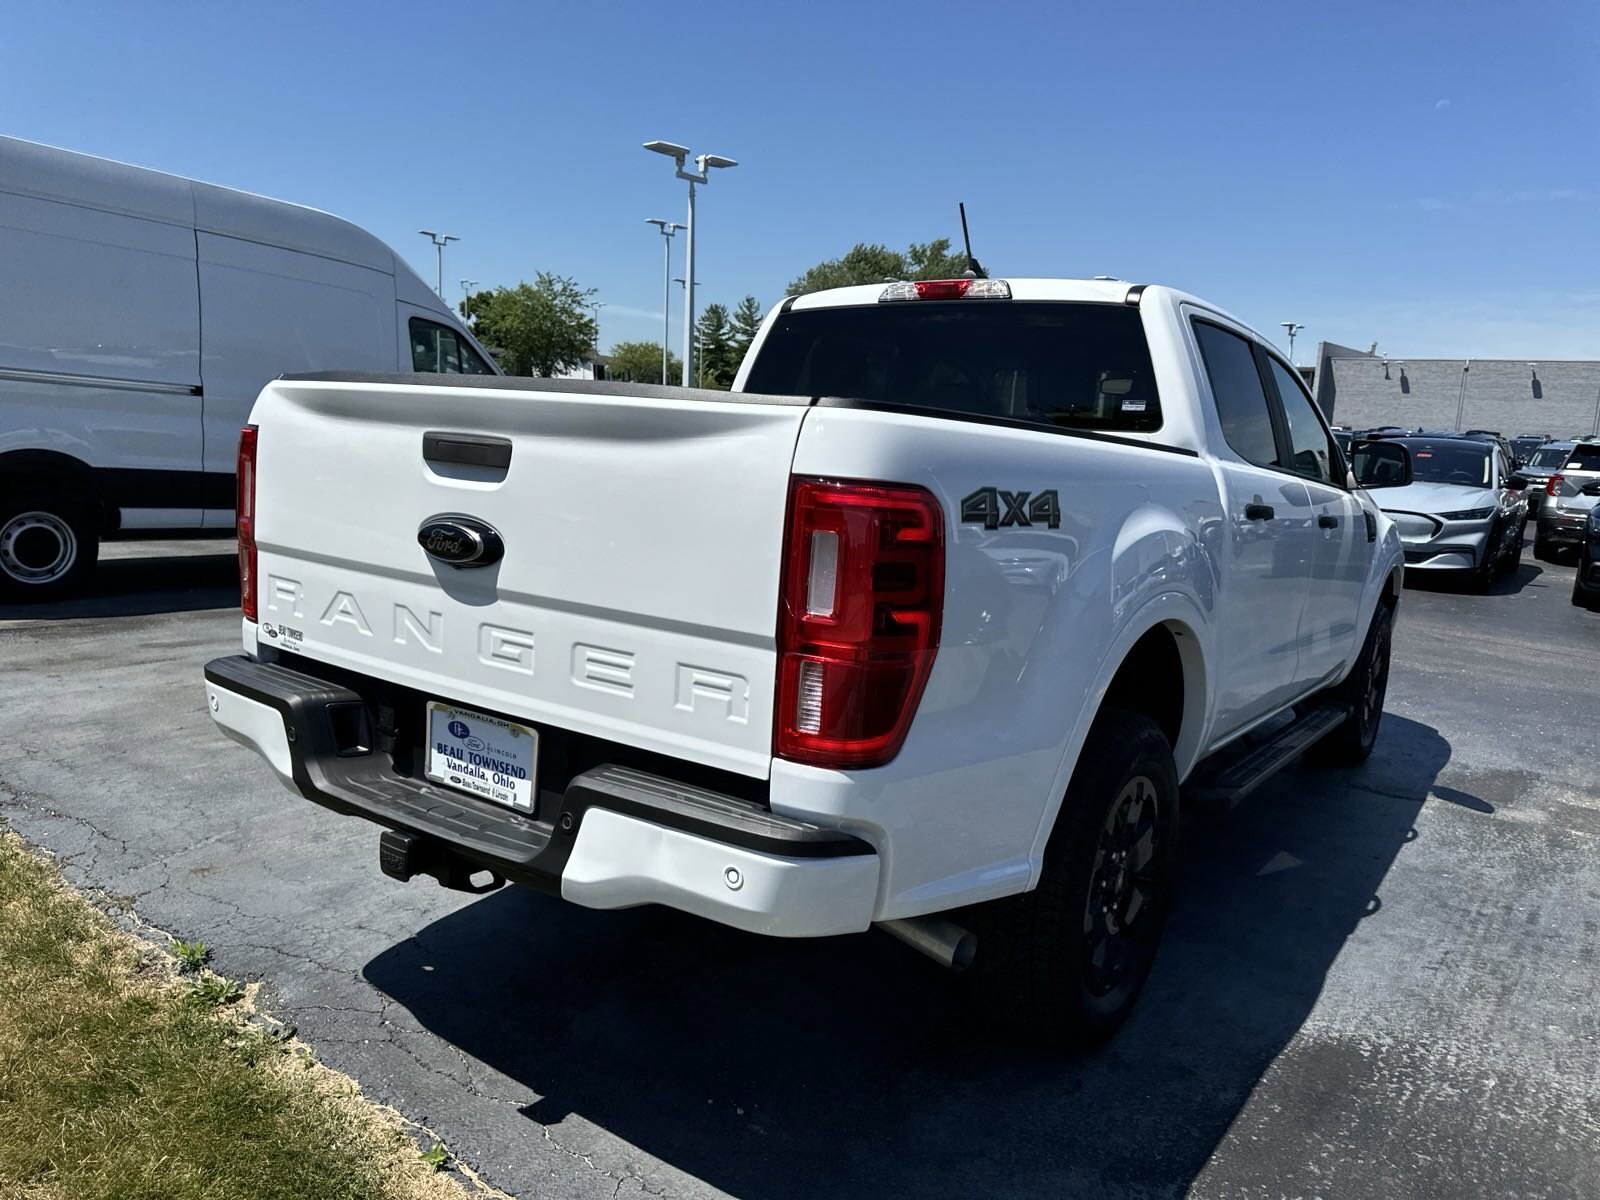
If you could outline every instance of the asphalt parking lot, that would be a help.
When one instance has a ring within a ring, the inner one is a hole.
[[[239,642],[231,544],[190,542],[113,546],[94,597],[46,609],[0,609],[0,668],[7,720],[0,746],[0,816],[63,858],[72,881],[129,900],[151,925],[212,944],[218,971],[264,981],[267,1003],[331,1064],[433,1131],[489,1181],[518,1196],[829,1196],[1592,1196],[1600,1191],[1600,617],[1569,605],[1572,567],[1532,561],[1485,596],[1408,586],[1397,628],[1389,710],[1377,755],[1360,771],[1289,771],[1228,816],[1189,824],[1184,899],[1139,1012],[1100,1055],[1065,1063],[1035,1059],[999,1040],[931,964],[876,933],[824,943],[770,942],[656,909],[596,914],[517,888],[478,898],[379,875],[374,827],[321,811],[283,790],[254,755],[220,737],[203,709],[200,665]]]

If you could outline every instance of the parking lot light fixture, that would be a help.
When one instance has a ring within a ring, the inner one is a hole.
[[[688,147],[661,140],[643,143],[644,148],[674,159],[676,177],[687,181],[689,186],[686,230],[685,303],[682,380],[685,387],[693,377],[693,331],[695,301],[694,278],[695,256],[695,187],[709,182],[709,170],[737,166],[737,161],[720,155],[704,154],[696,156],[694,171],[688,170],[685,165],[691,153]]]
[[[664,239],[663,326],[661,384],[668,384],[670,327],[669,322],[670,305],[671,259],[671,241],[676,231],[685,228],[682,224],[668,221],[660,218],[649,218],[647,223],[657,226]]]
[[[1287,321],[1279,323],[1287,332],[1290,365],[1295,366],[1294,349],[1294,344],[1297,333],[1306,328],[1303,324]]]
[[[443,252],[446,244],[461,239],[455,235],[443,234],[428,230],[419,230],[418,233],[431,239],[436,249],[437,255],[437,267],[436,292],[443,301],[442,283],[443,279]]]

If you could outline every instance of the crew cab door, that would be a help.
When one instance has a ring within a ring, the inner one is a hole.
[[[1221,579],[1216,612],[1220,644],[1213,739],[1224,738],[1291,701],[1298,688],[1299,637],[1314,553],[1315,519],[1306,481],[1283,469],[1271,397],[1252,342],[1221,324],[1197,317],[1191,322],[1224,440],[1216,448],[1226,514],[1221,553]]]
[[[1270,352],[1258,347],[1276,394],[1280,459],[1289,469],[1305,478],[1310,507],[1307,551],[1311,567],[1307,598],[1300,623],[1297,679],[1307,687],[1336,672],[1356,655],[1360,602],[1368,575],[1372,544],[1359,503],[1346,486],[1345,472],[1337,447],[1297,373]]]

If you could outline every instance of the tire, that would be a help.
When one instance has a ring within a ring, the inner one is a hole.
[[[1548,561],[1551,554],[1547,540],[1538,532],[1536,527],[1533,552],[1535,559],[1539,561]]]
[[[24,492],[0,497],[0,599],[13,602],[37,602],[61,599],[83,591],[93,575],[99,544],[99,524],[92,504],[80,497],[42,492]]]
[[[1525,541],[1525,521],[1517,525],[1514,537],[1505,550],[1500,572],[1501,576],[1508,576],[1515,575],[1520,565],[1522,553]]]
[[[1486,591],[1495,578],[1499,575],[1501,561],[1504,555],[1500,542],[1504,535],[1504,529],[1497,523],[1491,529],[1485,541],[1484,559],[1467,574],[1466,586],[1469,591],[1480,594]]]
[[[1591,611],[1600,611],[1600,588],[1583,586],[1583,576],[1586,566],[1584,559],[1580,556],[1571,598],[1572,605]]]
[[[1035,891],[977,907],[968,918],[978,940],[972,978],[985,1004],[998,1009],[1029,1044],[1044,1044],[1060,1050],[1085,1050],[1113,1036],[1132,1010],[1151,969],[1177,884],[1178,782],[1170,746],[1154,720],[1126,710],[1110,709],[1098,716],[1069,785],[1046,849],[1041,880]]]
[[[1311,748],[1306,757],[1309,761],[1325,766],[1354,766],[1366,761],[1375,746],[1381,723],[1389,673],[1394,609],[1381,604],[1374,615],[1360,658],[1342,683],[1324,693],[1320,697],[1351,705],[1350,716]]]

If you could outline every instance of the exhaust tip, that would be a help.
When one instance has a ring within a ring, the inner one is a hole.
[[[878,927],[914,949],[953,971],[964,971],[971,966],[976,957],[977,937],[972,932],[943,917],[932,915],[878,922]]]

